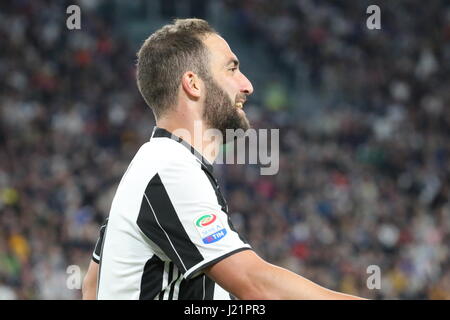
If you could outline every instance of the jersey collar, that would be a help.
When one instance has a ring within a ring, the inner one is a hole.
[[[212,173],[213,171],[213,165],[205,158],[192,146],[181,138],[175,135],[163,128],[162,128],[155,126],[153,130],[153,132],[151,138],[160,138],[164,137],[169,138],[176,141],[180,143],[188,149],[200,162],[204,167]]]

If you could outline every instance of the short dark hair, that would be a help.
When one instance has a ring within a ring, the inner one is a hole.
[[[209,34],[217,33],[205,20],[191,18],[193,19],[175,19],[172,24],[166,25],[152,34],[144,43],[137,54],[137,84],[140,92],[146,102],[153,111],[156,119],[175,106],[178,90],[182,75],[187,71],[192,71],[199,75],[199,77],[205,80],[209,75],[209,67],[208,49],[201,40]]]

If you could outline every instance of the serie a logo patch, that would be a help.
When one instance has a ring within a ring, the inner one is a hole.
[[[216,214],[204,214],[199,217],[195,219],[194,223],[196,228],[200,234],[203,243],[208,244],[213,243],[221,239],[226,236],[227,232],[226,228],[223,225],[219,218]]]

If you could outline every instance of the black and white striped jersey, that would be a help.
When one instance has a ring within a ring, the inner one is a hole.
[[[150,141],[141,146],[121,180],[113,200],[106,228],[103,229],[103,239],[99,239],[92,259],[100,261],[97,296],[100,299],[230,299],[230,295],[202,272],[204,268],[240,251],[251,249],[250,245],[235,230],[228,215],[228,207],[222,195],[217,181],[213,175],[213,167],[191,145],[162,128],[155,127]]]
[[[108,219],[107,217],[105,221],[100,228],[99,235],[99,237],[96,243],[94,251],[92,256],[92,260],[98,264],[99,264],[100,260],[101,250],[103,243],[104,238],[104,234],[107,224]]]

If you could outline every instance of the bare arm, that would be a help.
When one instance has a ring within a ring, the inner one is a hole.
[[[260,300],[264,299],[277,300],[288,300],[292,299],[307,300],[319,300],[362,299],[357,297],[333,291],[320,286],[307,279],[287,270],[268,263],[255,254],[252,250],[247,250],[235,254],[205,269],[205,273],[220,285],[239,299],[250,300]]]
[[[89,265],[88,270],[83,281],[82,290],[82,299],[85,300],[96,300],[96,295],[97,279],[99,266],[95,261],[91,260]]]

